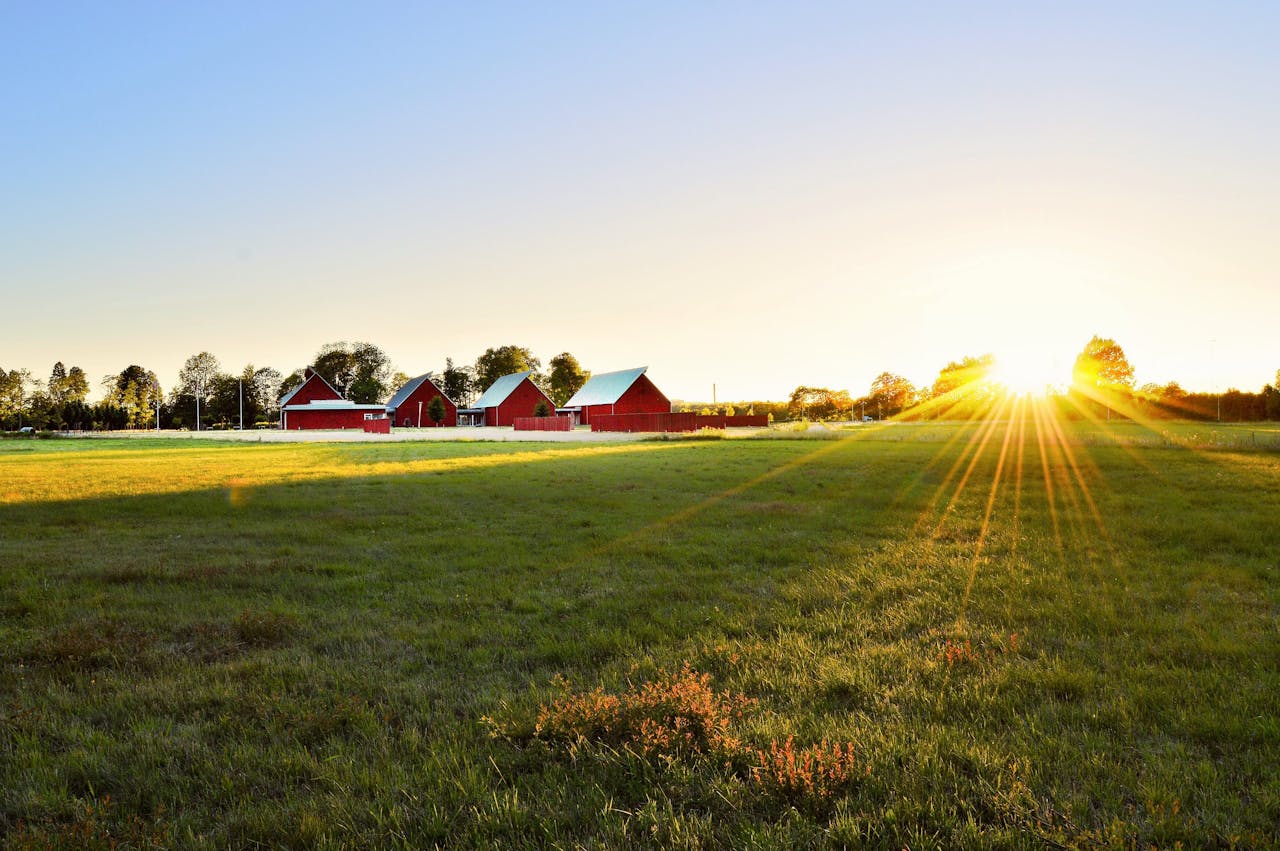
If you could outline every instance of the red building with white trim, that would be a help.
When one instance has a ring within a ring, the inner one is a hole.
[[[647,367],[631,369],[593,375],[559,411],[574,415],[579,424],[589,425],[592,417],[598,415],[633,414],[663,414],[671,412],[671,402],[646,375]]]
[[[322,429],[364,429],[364,421],[386,417],[385,405],[360,405],[347,400],[318,373],[309,367],[304,371],[304,382],[280,399],[280,427],[285,430]]]
[[[441,399],[445,408],[445,416],[439,425],[446,427],[455,427],[458,422],[458,407],[434,381],[429,373],[412,379],[396,392],[386,406],[386,413],[395,425],[406,427],[432,427],[436,425],[431,419],[428,410],[431,400],[437,396]]]
[[[471,408],[463,409],[459,413],[470,419],[471,424],[487,426],[512,426],[516,417],[533,417],[539,401],[545,402],[549,413],[555,413],[555,404],[531,379],[532,371],[511,374],[497,378]]]

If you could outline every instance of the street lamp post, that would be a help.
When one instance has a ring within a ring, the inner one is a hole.
[[[243,378],[241,378],[238,383],[239,383],[239,430],[243,432],[243,410],[244,406],[243,401]]]

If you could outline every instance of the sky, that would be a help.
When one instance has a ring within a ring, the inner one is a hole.
[[[410,375],[472,361],[489,346],[526,345],[545,362],[565,350],[594,372],[641,366],[672,399],[785,399],[798,384],[846,389],[859,396],[885,370],[928,385],[946,362],[986,352],[1065,384],[1075,356],[1094,334],[1117,340],[1135,367],[1138,383],[1178,381],[1191,390],[1260,389],[1280,366],[1280,2],[743,3],[28,3],[0,1],[0,367],[46,375],[55,360],[84,368],[93,381],[137,362],[171,386],[185,358],[206,349],[237,373],[247,362],[291,372],[333,340],[369,340]]]

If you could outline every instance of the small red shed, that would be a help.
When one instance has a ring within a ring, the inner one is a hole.
[[[431,427],[437,425],[431,420],[428,410],[431,400],[437,396],[441,399],[445,409],[445,416],[439,426],[454,427],[458,423],[457,406],[435,383],[430,373],[412,379],[396,392],[386,406],[386,413],[395,425],[406,427]]]
[[[494,381],[472,408],[464,409],[463,413],[480,420],[477,424],[487,426],[512,426],[516,417],[533,417],[539,401],[544,401],[549,412],[554,413],[556,404],[532,381],[532,371],[527,371],[503,376]]]
[[[637,414],[665,414],[671,411],[671,402],[653,383],[646,375],[647,367],[631,369],[593,375],[560,410],[574,414],[580,424],[588,425],[594,415]]]

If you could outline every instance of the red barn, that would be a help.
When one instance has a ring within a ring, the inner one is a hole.
[[[343,399],[340,393],[318,373],[309,367],[305,370],[303,383],[280,399],[280,421],[282,429],[363,429],[364,420],[378,419],[385,416],[385,405],[360,405]]]
[[[549,412],[554,413],[555,404],[531,379],[531,370],[503,376],[494,381],[472,408],[464,409],[462,413],[472,418],[474,424],[488,426],[511,426],[516,417],[533,417],[539,401],[545,402]]]
[[[281,398],[279,403],[281,410],[290,405],[304,405],[316,400],[342,400],[342,395],[319,374],[309,367],[304,370],[304,381]]]
[[[589,424],[594,415],[671,413],[671,402],[646,376],[647,367],[637,368],[593,375],[566,404],[561,410],[573,413],[581,425]]]
[[[430,418],[428,407],[435,396],[442,400],[445,410],[445,416],[439,425],[453,428],[458,423],[457,406],[434,382],[429,373],[410,380],[396,392],[386,406],[386,413],[393,423],[405,427],[430,427],[436,425]]]

